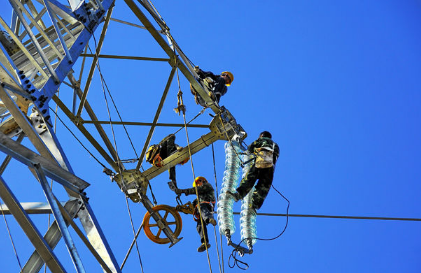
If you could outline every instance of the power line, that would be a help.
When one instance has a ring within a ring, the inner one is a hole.
[[[363,220],[385,220],[404,221],[421,221],[421,218],[413,218],[391,217],[377,217],[355,216],[347,216],[325,215],[320,215],[300,214],[288,214],[288,218],[289,217],[293,217],[314,218],[323,218],[338,219],[342,219]],[[286,217],[287,215],[287,214],[264,213],[257,213],[257,215],[264,216],[282,216]],[[240,215],[240,213],[238,212],[233,212],[235,213],[233,214]]]

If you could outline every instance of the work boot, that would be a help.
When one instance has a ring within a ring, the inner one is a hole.
[[[205,243],[202,243],[197,250],[198,252],[202,252],[206,250],[206,248],[209,249],[211,245],[208,243],[205,245]]]
[[[236,202],[240,200],[240,196],[238,192],[233,193],[229,191],[227,191],[227,194],[232,197],[233,197],[234,201]]]
[[[209,223],[213,225],[213,226],[217,226],[215,225],[217,224],[215,219],[213,218],[212,217],[209,221]]]

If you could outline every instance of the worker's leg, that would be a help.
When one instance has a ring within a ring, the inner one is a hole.
[[[253,191],[252,202],[252,207],[256,210],[260,209],[260,208],[263,204],[264,201],[267,196],[271,186],[272,184],[274,171],[272,166],[271,168],[259,169],[259,180],[257,184],[256,185],[254,193]]]
[[[211,205],[207,203],[204,203],[200,205],[202,217],[205,223],[206,224],[210,223],[215,226],[216,224],[216,222],[214,218],[212,210],[212,206]]]
[[[253,164],[249,171],[242,180],[239,187],[236,189],[239,194],[240,199],[244,198],[252,188],[253,187],[255,182],[256,182],[258,173],[257,174],[258,168],[257,170]]]
[[[200,236],[202,244],[207,243],[208,243],[208,236],[207,229],[207,225],[204,218],[202,222],[200,219],[200,217],[197,222],[197,230]],[[202,227],[202,223],[203,221],[203,230]]]

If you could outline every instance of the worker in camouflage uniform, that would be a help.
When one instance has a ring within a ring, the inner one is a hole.
[[[166,137],[158,144],[151,145],[146,153],[146,161],[147,161],[156,167],[162,167],[162,161],[177,151],[184,149],[175,143],[175,134],[171,134]],[[170,182],[176,187],[176,173],[175,166],[168,169]],[[183,165],[190,159],[188,158],[178,164]]]
[[[221,97],[227,93],[227,86],[231,85],[234,79],[234,77],[232,73],[228,71],[223,71],[220,75],[216,75],[211,72],[201,70],[197,65],[194,70],[202,81],[208,86],[210,90],[209,95],[213,100],[219,103]],[[204,104],[203,100],[197,93],[191,85],[191,92],[195,95],[196,103],[203,105]]]
[[[213,216],[214,207],[215,201],[214,189],[207,181],[204,177],[199,176],[194,180],[192,188],[184,189],[180,189],[176,188],[175,192],[178,196],[182,193],[186,195],[196,195],[196,191],[197,189],[198,199],[193,200],[193,204],[195,208],[194,214],[194,218],[197,223],[197,230],[200,236],[201,240],[201,244],[197,250],[198,252],[202,252],[211,247],[208,239],[207,226],[210,222],[214,227],[216,225],[216,221]],[[199,212],[198,203],[200,204],[200,210]]]
[[[254,186],[256,181],[259,180],[256,185],[253,193],[251,207],[256,211],[262,206],[272,184],[275,166],[277,160],[279,155],[279,147],[272,139],[271,133],[267,131],[263,131],[260,135],[258,139],[248,146],[248,151],[256,155],[248,172],[244,177],[241,182],[235,193],[227,192],[234,198],[234,202],[244,198]]]

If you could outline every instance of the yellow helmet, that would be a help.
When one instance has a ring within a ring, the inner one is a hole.
[[[229,76],[230,80],[231,80],[229,84],[226,84],[226,86],[230,86],[234,80],[234,77],[232,73],[228,71],[225,71],[221,73],[221,75],[225,73],[226,74]]]
[[[199,177],[196,177],[193,183],[193,187],[197,187],[196,186],[197,181],[199,183],[206,183],[209,181],[205,180],[207,179],[201,176],[197,176]]]

